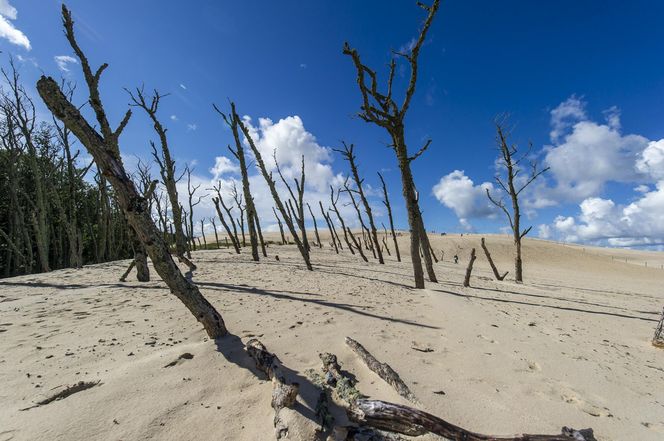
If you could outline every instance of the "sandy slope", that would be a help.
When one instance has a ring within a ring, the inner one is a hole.
[[[314,272],[304,270],[293,247],[271,246],[270,253],[280,255],[255,264],[246,253],[238,257],[225,250],[193,253],[199,268],[193,278],[223,315],[233,335],[215,345],[160,281],[117,283],[127,261],[32,276],[0,280],[0,440],[139,440],[143,439],[272,440],[271,384],[257,377],[240,343],[257,335],[304,384],[299,412],[310,419],[315,400],[303,371],[319,367],[318,352],[336,352],[345,368],[358,377],[360,390],[371,397],[401,402],[400,397],[371,372],[344,346],[343,336],[352,335],[383,361],[390,362],[422,402],[424,409],[473,430],[498,434],[525,432],[558,432],[561,426],[593,427],[601,440],[664,440],[664,353],[649,344],[664,298],[664,270],[623,262],[629,251],[620,250],[623,260],[611,258],[613,254],[535,240],[526,241],[525,285],[494,281],[482,254],[478,258],[471,289],[460,286],[470,247],[480,245],[478,236],[431,236],[435,251],[445,250],[445,260],[436,265],[440,281],[421,291],[411,290],[410,263],[366,264],[346,252],[339,257],[328,247],[313,252]],[[81,381],[101,381],[95,387],[41,407],[20,411],[63,387]],[[511,249],[508,237],[486,236],[500,269],[510,269]],[[454,253],[460,256],[459,266],[450,262]],[[407,250],[406,236],[401,238],[402,252]],[[411,348],[431,348],[434,352],[421,352]],[[177,359],[188,352],[193,359]]]

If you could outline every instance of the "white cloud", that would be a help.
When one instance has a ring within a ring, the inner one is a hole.
[[[10,20],[17,20],[17,9],[11,5],[8,0],[0,0],[0,38],[5,38],[11,43],[22,47],[27,50],[31,50],[31,45],[27,36],[13,25]]]
[[[187,88],[184,84],[180,83],[179,86],[181,89],[186,90],[187,90]]]
[[[647,146],[640,154],[636,162],[636,169],[641,172],[648,175],[654,179],[659,180],[664,179],[664,139],[657,141],[651,141]]]
[[[495,190],[492,183],[486,182],[479,185],[474,185],[473,181],[465,175],[464,171],[456,170],[451,173],[441,178],[439,182],[432,189],[435,197],[444,205],[454,211],[460,222],[466,229],[470,228],[469,219],[474,218],[491,217],[496,214],[496,209],[489,200],[486,194],[487,188],[495,195]]]
[[[75,58],[71,56],[67,55],[61,55],[57,56],[54,56],[54,60],[56,63],[59,69],[63,72],[69,72],[68,64],[71,63],[77,64],[78,60]]]
[[[173,114],[169,117],[171,121],[177,122],[178,120],[178,119],[177,115]]]
[[[190,131],[196,131],[197,129],[197,124],[195,123],[191,123],[187,124],[187,130]]]
[[[606,245],[621,246],[647,245],[664,243],[664,184],[664,180],[658,182],[655,189],[642,194],[640,198],[627,205],[618,205],[610,199],[594,198],[587,198],[579,205],[580,213],[575,217],[558,216],[550,227],[560,239],[573,242],[586,242]]]
[[[552,142],[557,142],[559,139],[569,127],[573,126],[576,121],[586,120],[585,103],[574,95],[573,95],[550,112],[552,129],[550,135]]]
[[[232,160],[225,156],[217,156],[215,159],[215,165],[209,169],[210,172],[213,176],[213,181],[217,181],[221,179],[222,175],[234,173],[238,173],[240,170],[238,165],[234,164]]]
[[[648,139],[639,135],[624,135],[620,133],[620,124],[618,110],[613,107],[606,112],[608,123],[602,124],[587,120],[582,105],[578,99],[572,97],[552,111],[552,139],[560,140],[564,130],[571,129],[557,145],[549,146],[545,158],[545,165],[551,168],[550,173],[556,182],[555,188],[545,188],[540,185],[537,189],[537,196],[556,201],[580,201],[586,198],[600,195],[608,181],[624,183],[638,182],[644,179],[644,170],[649,167],[648,161],[656,161],[656,153],[644,159],[640,168],[637,159],[648,144]],[[570,118],[583,119],[572,123]]]

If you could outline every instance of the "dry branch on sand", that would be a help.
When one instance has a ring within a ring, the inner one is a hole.
[[[84,381],[80,381],[73,385],[65,387],[64,389],[38,402],[34,405],[26,408],[20,409],[20,411],[24,411],[41,406],[46,405],[52,402],[64,399],[74,394],[91,388],[101,384],[101,382],[99,381],[88,382]]]

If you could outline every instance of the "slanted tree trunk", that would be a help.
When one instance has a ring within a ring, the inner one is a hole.
[[[200,220],[201,228],[201,237],[203,238],[204,248],[207,249],[207,245],[204,228],[204,218]]]
[[[354,145],[352,144],[348,145],[343,141],[344,150],[335,150],[342,154],[348,162],[351,170],[351,174],[357,188],[357,192],[359,195],[365,210],[369,222],[371,239],[373,243],[373,247],[378,258],[380,264],[384,264],[384,261],[381,250],[377,232],[371,208],[362,187],[363,179],[360,178],[356,162],[356,157],[354,154]]]
[[[661,317],[656,328],[652,341],[652,344],[656,347],[660,348],[664,348],[664,308],[663,308]]]
[[[264,239],[260,222],[257,211],[255,209],[255,203],[254,205],[254,217],[256,229],[258,236],[261,248],[262,253],[264,257],[267,257],[267,253],[266,248],[267,246]]]
[[[476,258],[475,248],[472,248],[470,256],[468,265],[466,271],[464,280],[463,285],[465,287],[469,287],[470,285],[470,279],[473,268],[474,260],[475,262]]]
[[[509,272],[506,272],[501,276],[495,264],[494,263],[490,253],[485,243],[485,239],[481,237],[481,245],[483,249],[491,268],[496,279],[496,280],[500,281],[504,280],[504,279],[508,273]]]
[[[363,251],[361,245],[356,239],[350,228],[346,227],[346,230],[347,234],[351,239],[353,244],[362,258],[365,262],[369,262]],[[349,242],[349,250],[350,248],[352,253],[352,248],[351,244]]]
[[[191,283],[183,276],[170,254],[167,246],[155,225],[147,208],[146,200],[139,193],[124,169],[117,140],[131,117],[129,110],[117,128],[112,130],[105,113],[101,100],[98,88],[100,76],[107,65],[103,65],[93,74],[87,59],[75,40],[71,12],[63,4],[62,13],[66,36],[80,62],[89,91],[89,101],[100,127],[101,135],[83,117],[76,106],[69,102],[55,81],[51,77],[42,76],[37,84],[37,90],[48,109],[71,130],[93,157],[100,170],[109,180],[115,191],[119,205],[150,257],[156,270],[175,296],[179,298],[202,325],[211,339],[224,336],[227,332],[223,319],[213,306],[205,299],[196,286]]]
[[[214,216],[213,215],[210,219],[213,226],[213,227],[215,238],[216,249],[220,249],[218,233]]]
[[[307,248],[305,231],[301,240],[298,235],[292,220],[288,214],[288,210],[282,201],[278,193],[275,182],[271,175],[268,171],[264,161],[260,152],[257,148],[251,135],[245,124],[239,120],[239,126],[255,157],[257,165],[267,183],[275,203],[296,243],[297,246],[308,270],[313,270],[310,260],[309,252]],[[303,157],[301,183],[296,182],[299,191],[303,196],[304,188],[304,159]],[[290,186],[287,186],[290,192]]]

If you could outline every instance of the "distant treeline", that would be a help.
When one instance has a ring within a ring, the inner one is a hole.
[[[115,200],[113,191],[103,176],[99,175],[92,164],[83,164],[80,160],[75,138],[63,125],[55,122],[37,121],[34,104],[22,85],[15,66],[11,62],[9,68],[1,70],[5,80],[0,95],[0,277],[26,274],[132,257],[131,241],[127,239],[127,224]],[[63,83],[63,88],[71,93],[71,87]]]

